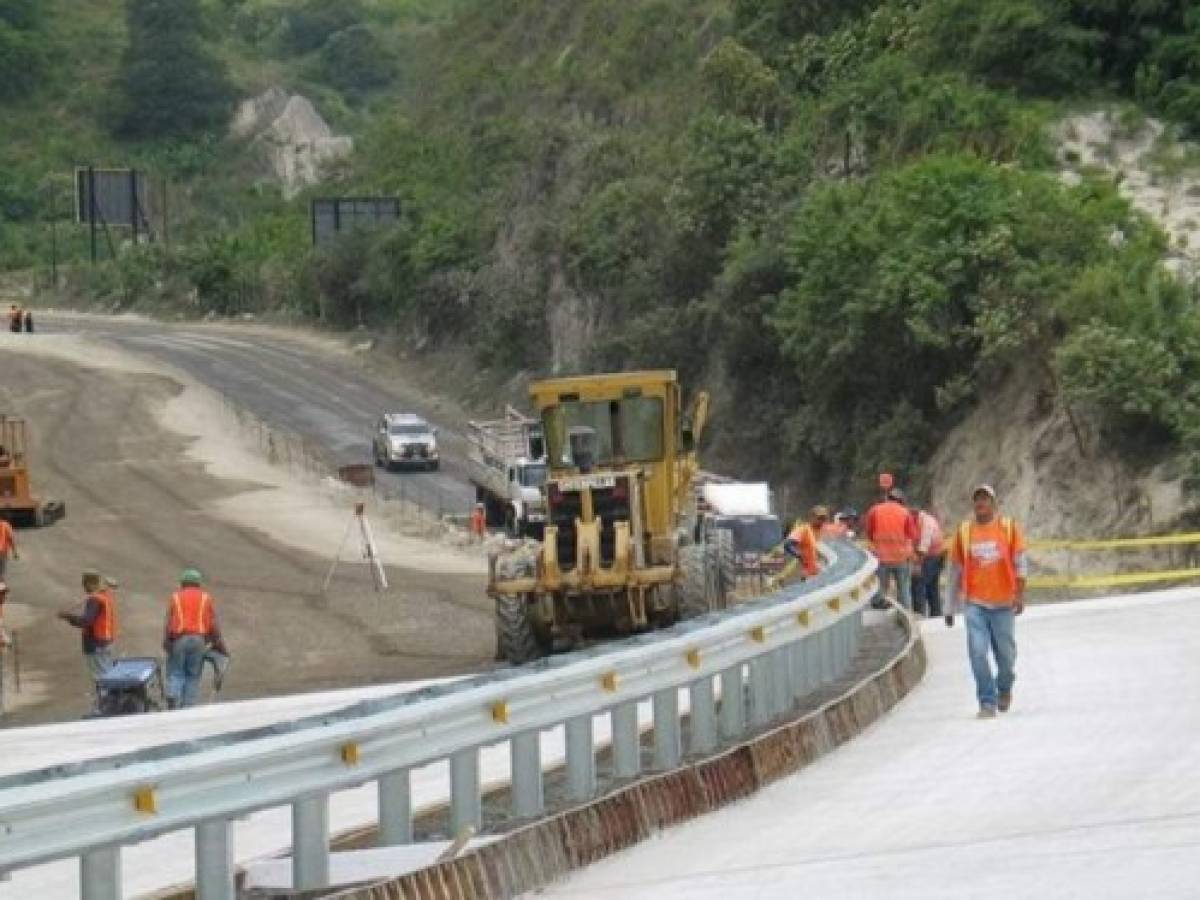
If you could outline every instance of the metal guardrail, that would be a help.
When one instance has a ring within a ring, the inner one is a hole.
[[[79,857],[83,900],[118,900],[121,896],[121,847],[185,828],[195,828],[197,895],[201,900],[234,900],[233,821],[252,812],[287,805],[292,807],[294,888],[313,891],[329,885],[329,794],[374,781],[378,784],[380,844],[397,845],[413,841],[410,770],[447,759],[450,767],[450,823],[453,831],[482,825],[480,749],[507,741],[511,748],[513,813],[522,818],[544,813],[540,732],[564,725],[566,788],[570,800],[585,803],[597,794],[595,716],[611,715],[612,773],[619,779],[636,777],[642,765],[637,703],[650,698],[653,705],[653,769],[677,768],[685,757],[678,691],[690,691],[688,755],[708,755],[723,741],[736,741],[791,712],[799,698],[842,675],[859,644],[862,610],[874,585],[875,560],[848,544],[839,544],[822,575],[780,594],[696,619],[667,630],[410,695],[362,704],[294,726],[226,736],[0,779],[0,873],[64,858]]]

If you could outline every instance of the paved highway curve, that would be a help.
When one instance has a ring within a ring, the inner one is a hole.
[[[280,427],[321,447],[335,465],[370,462],[371,426],[382,412],[412,411],[424,415],[438,427],[442,464],[439,472],[376,473],[382,489],[447,513],[467,513],[475,497],[466,471],[466,440],[456,427],[429,414],[432,403],[411,390],[387,389],[355,370],[349,359],[275,332],[255,327],[240,335],[235,327],[160,323],[137,319],[47,313],[38,320],[43,331],[76,333],[107,341],[128,352],[142,355],[171,366],[230,399],[233,403],[272,426]]]

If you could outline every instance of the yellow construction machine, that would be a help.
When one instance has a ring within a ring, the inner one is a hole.
[[[557,650],[571,649],[588,638],[632,633],[666,625],[725,606],[734,586],[734,557],[729,532],[717,532],[704,544],[693,543],[695,503],[691,482],[698,469],[695,449],[707,418],[708,395],[701,392],[686,413],[675,371],[647,371],[535,381],[529,390],[544,431],[549,472],[544,487],[547,514],[543,540],[533,549],[490,560],[488,593],[495,603],[498,657],[518,665]]]
[[[57,501],[44,501],[34,495],[31,488],[28,461],[29,446],[25,419],[0,414],[0,517],[15,525],[31,525],[40,527],[49,524],[65,515],[65,505]]]

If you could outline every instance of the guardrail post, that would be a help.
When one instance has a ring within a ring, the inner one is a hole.
[[[407,768],[381,775],[377,783],[379,820],[378,845],[384,847],[405,845],[413,842],[413,833],[410,773]]]
[[[824,682],[824,670],[822,660],[822,646],[820,633],[814,633],[805,638],[805,656],[806,680],[810,691],[818,690]]]
[[[611,712],[612,728],[613,763],[615,778],[634,778],[639,774],[641,767],[641,756],[640,733],[638,719],[638,706],[636,702],[627,702],[613,708]]]
[[[741,736],[745,727],[745,698],[742,666],[740,663],[721,672],[721,703],[719,713],[720,735],[727,740],[735,740]]]
[[[794,693],[791,676],[791,669],[789,661],[789,647],[783,646],[769,653],[772,694],[772,708],[775,717],[783,717],[791,711]]]
[[[582,802],[591,799],[596,790],[596,775],[593,719],[590,713],[569,720],[565,723],[568,794],[570,799]]]
[[[762,654],[750,660],[750,723],[752,727],[759,728],[766,725],[772,718],[772,712],[771,669],[769,661],[769,654]]]
[[[690,752],[699,755],[711,753],[717,747],[717,726],[714,685],[712,677],[708,676],[690,685]]]
[[[308,797],[294,802],[292,806],[293,840],[292,857],[293,889],[298,891],[313,890],[329,887],[328,795],[323,794],[313,797]]]
[[[120,847],[107,847],[88,852],[80,857],[80,880],[82,900],[122,900],[122,880]]]
[[[196,893],[198,900],[235,900],[233,825],[230,820],[216,820],[198,824],[195,829],[196,875]]]
[[[469,826],[479,830],[482,825],[482,810],[479,769],[479,756],[478,747],[453,753],[450,758],[450,775],[451,791],[450,814],[450,828],[452,835],[456,835],[463,829]]]
[[[510,743],[513,810],[516,817],[529,818],[541,815],[544,810],[544,790],[541,757],[540,732],[532,731],[513,736]]]
[[[654,747],[654,764],[657,770],[668,770],[679,766],[682,754],[678,701],[678,689],[673,687],[656,692],[653,697]]]

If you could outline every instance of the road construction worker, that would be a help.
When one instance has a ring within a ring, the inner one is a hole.
[[[33,315],[31,310],[24,310],[24,331],[27,333],[33,333],[34,331]]]
[[[16,333],[20,333],[22,329],[23,317],[22,311],[16,303],[12,304],[8,315],[10,332]]]
[[[880,585],[880,595],[876,598],[881,600],[890,579],[896,584],[897,601],[906,609],[911,609],[911,561],[913,557],[915,542],[919,536],[914,522],[903,504],[904,496],[898,488],[893,487],[889,491],[886,499],[870,508],[866,514],[865,531],[869,546],[879,563],[878,574]]]
[[[955,614],[963,613],[966,621],[969,659],[976,686],[980,718],[995,718],[997,711],[1006,712],[1012,705],[1016,660],[1015,617],[1023,612],[1028,566],[1025,541],[1021,528],[1013,519],[997,515],[996,491],[988,484],[980,484],[973,492],[974,519],[962,523],[951,542],[948,569],[946,625],[953,626]],[[989,651],[995,655],[996,671],[993,675]]]
[[[916,612],[932,617],[941,616],[940,580],[945,556],[944,540],[941,526],[936,516],[914,501],[909,507],[918,532],[914,556],[912,578],[913,606]]]
[[[829,510],[823,506],[814,506],[810,512],[807,522],[798,521],[784,543],[785,553],[797,560],[804,578],[811,578],[820,573],[820,562],[818,548],[818,536],[829,517]]]
[[[82,613],[66,610],[59,612],[58,617],[81,630],[82,647],[88,671],[93,680],[104,674],[112,664],[111,648],[117,633],[117,620],[115,599],[110,591],[106,589],[102,576],[95,570],[85,570],[82,575],[82,586],[85,593]]]
[[[819,535],[822,540],[840,540],[848,538],[850,534],[849,526],[840,512],[834,515],[831,521],[826,522],[821,528]]]
[[[192,707],[197,701],[206,654],[210,645],[222,655],[228,656],[212,597],[202,588],[202,574],[194,568],[187,568],[180,574],[180,589],[173,594],[168,607],[163,646],[168,655],[166,692],[169,709]]]
[[[19,559],[20,555],[15,540],[15,533],[10,523],[6,520],[0,518],[0,580],[4,580],[6,573],[8,558]]]
[[[476,503],[472,510],[470,520],[470,527],[471,535],[481,541],[486,537],[486,512],[484,503]]]

